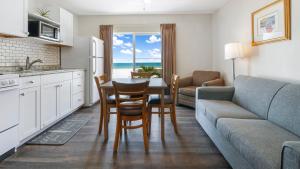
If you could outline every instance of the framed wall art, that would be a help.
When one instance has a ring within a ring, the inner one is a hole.
[[[252,13],[252,45],[255,46],[267,43],[285,40],[290,40],[291,38],[291,15],[290,0],[276,0],[276,1]]]

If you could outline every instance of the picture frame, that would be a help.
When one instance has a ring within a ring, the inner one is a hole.
[[[291,13],[290,0],[276,0],[276,1],[252,13],[252,44],[253,46],[257,46],[262,44],[280,41],[286,40],[290,40],[291,38]]]

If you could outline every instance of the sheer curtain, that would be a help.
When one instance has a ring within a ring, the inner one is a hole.
[[[162,48],[162,52],[163,72],[163,77],[167,84],[170,84],[172,76],[172,75],[176,73],[176,24],[161,24],[161,28]]]
[[[107,76],[109,80],[111,80],[112,74],[112,67],[113,61],[112,63],[113,47],[113,25],[100,25],[100,40],[101,38],[104,42],[104,72]]]

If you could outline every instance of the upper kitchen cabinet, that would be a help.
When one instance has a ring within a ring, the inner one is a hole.
[[[29,0],[29,13],[32,15],[39,15],[38,10],[39,9],[46,10],[44,11],[49,11],[47,18],[44,19],[47,23],[46,19],[52,20],[60,25],[60,41],[59,45],[66,46],[73,46],[73,39],[74,27],[73,29],[74,23],[73,14],[57,5],[49,4],[45,1],[33,0]]]
[[[1,1],[0,10],[0,19],[1,23],[0,30],[0,36],[5,37],[27,37],[28,35],[28,4],[27,0],[3,0]]]
[[[73,14],[62,8],[60,8],[60,29],[61,41],[62,45],[69,46],[73,46],[73,37],[74,33],[73,26],[74,25],[73,20]]]

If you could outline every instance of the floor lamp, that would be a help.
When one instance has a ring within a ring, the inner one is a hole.
[[[225,60],[232,60],[233,64],[233,79],[234,81],[236,77],[235,74],[235,59],[244,57],[243,46],[241,43],[230,43],[225,45]]]

